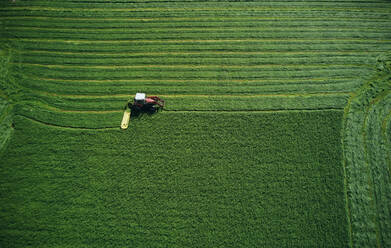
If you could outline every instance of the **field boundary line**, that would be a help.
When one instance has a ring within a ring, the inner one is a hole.
[[[347,104],[346,105],[343,110],[344,110],[342,121],[341,137],[342,141],[341,140],[342,156],[343,171],[344,177],[344,190],[345,204],[345,208],[348,225],[349,247],[353,248],[353,234],[352,227],[351,212],[349,204],[348,189],[347,165],[347,163],[345,154],[346,147],[345,149],[346,143],[344,142],[345,132],[345,131],[347,127],[347,117],[349,113],[351,106],[351,102],[356,95],[356,93],[352,93],[348,100]]]

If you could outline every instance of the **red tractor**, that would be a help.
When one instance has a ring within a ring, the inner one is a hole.
[[[146,97],[146,93],[136,93],[134,100],[130,99],[126,105],[125,106],[123,117],[121,124],[121,129],[127,129],[131,116],[136,117],[143,113],[152,114],[158,111],[163,109],[165,104],[164,100],[160,99],[159,97],[155,96]]]
[[[141,113],[145,113],[152,114],[158,111],[163,109],[164,107],[165,101],[160,98],[156,96],[152,96],[146,97],[146,93],[136,93],[133,103],[132,103],[131,99],[126,106],[129,107],[131,111],[132,115],[137,115]]]

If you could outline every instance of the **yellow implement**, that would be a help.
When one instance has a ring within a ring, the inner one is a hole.
[[[121,124],[121,129],[127,129],[128,127],[128,126],[130,119],[131,110],[128,107],[124,112]]]

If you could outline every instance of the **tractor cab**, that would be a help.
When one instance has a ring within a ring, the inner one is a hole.
[[[134,103],[138,105],[143,105],[145,104],[146,94],[144,93],[136,93],[134,100]]]
[[[164,100],[156,96],[151,96],[147,97],[145,93],[136,93],[133,103],[130,101],[128,102],[128,106],[132,111],[133,114],[136,115],[143,112],[148,113],[153,113],[164,108]]]

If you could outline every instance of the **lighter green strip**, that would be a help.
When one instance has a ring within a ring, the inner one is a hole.
[[[350,42],[355,43],[359,42],[364,44],[370,42],[380,43],[384,43],[391,42],[389,39],[385,40],[376,39],[360,38],[349,38],[351,39],[340,38],[306,39],[289,38],[281,39],[168,39],[164,39],[156,40],[158,39],[130,40],[82,40],[60,39],[53,39],[31,38],[8,38],[8,40],[22,41],[41,42],[57,42],[77,44],[84,44],[111,43],[218,43],[231,42],[235,43],[246,42],[296,42],[294,43],[303,42],[312,42],[310,43],[319,42],[329,44],[329,42]]]
[[[101,83],[124,82],[137,82],[141,83],[156,82],[168,82],[173,83],[190,82],[194,83],[201,82],[209,82],[212,80],[200,79],[191,79],[175,80],[153,79],[120,79],[116,80],[111,79],[103,80],[96,80],[74,79],[48,78],[31,76],[30,78],[37,80],[51,81],[62,82],[76,82],[97,83]],[[311,81],[324,81],[332,79],[333,81],[356,80],[358,79],[355,77],[344,77],[332,78],[328,77],[318,78],[311,78],[305,77],[307,78],[300,78],[292,80],[288,78],[270,79],[242,79],[244,80],[233,79],[229,80],[225,79],[213,79],[212,81],[224,83],[249,83],[270,82],[282,82],[286,83],[289,82],[293,83]]]
[[[298,93],[284,94],[261,94],[245,95],[223,94],[219,95],[195,94],[178,94],[172,95],[168,94],[162,95],[161,94],[158,96],[169,98],[176,98],[195,97],[208,98],[212,97],[225,98],[238,98],[236,97],[245,98],[268,97],[302,97],[313,96],[336,95],[350,95],[350,92],[323,92],[321,93],[304,93],[296,94]],[[103,98],[130,98],[134,95],[125,94],[105,95],[80,95],[64,94],[60,94],[31,90],[39,94],[44,95],[58,97],[65,97],[74,99]],[[152,91],[149,95],[156,95]]]
[[[221,27],[204,27],[200,28],[188,27],[176,27],[154,28],[131,28],[127,27],[113,28],[112,27],[108,28],[103,27],[99,28],[95,27],[87,28],[77,28],[76,26],[72,28],[56,27],[33,27],[15,26],[8,28],[11,30],[25,30],[29,31],[33,30],[38,31],[49,31],[56,32],[61,31],[72,32],[77,33],[82,31],[87,32],[98,32],[102,33],[107,32],[114,32],[123,34],[124,30],[129,34],[136,32],[163,32],[186,31],[196,32],[215,31],[221,31],[217,33],[222,33],[222,31],[237,32],[235,33],[246,32],[262,31],[269,32],[294,31],[299,33],[308,32],[321,32],[319,31],[328,32],[339,33],[341,32],[348,33],[352,31],[356,34],[357,30],[352,30],[352,28],[346,27],[340,27],[336,26],[331,26],[311,28],[297,27],[274,27],[270,28],[266,27],[231,27],[227,26]],[[361,32],[374,31],[378,31],[374,33],[383,33],[391,30],[390,28],[367,28],[358,30]]]
[[[38,50],[31,50],[24,50],[18,51],[22,54],[26,55],[34,53],[40,53],[55,54],[59,55],[63,54],[68,55],[84,55],[109,56],[116,55],[127,56],[154,55],[152,56],[159,55],[198,55],[210,54],[229,55],[259,55],[282,54],[307,55],[308,54],[312,55],[317,54],[324,54],[328,55],[335,54],[337,55],[342,54],[346,55],[367,54],[378,54],[386,51],[374,51],[352,50],[347,50],[341,51],[337,50],[333,51],[316,50],[306,51],[307,50],[301,51],[250,51],[246,52],[238,51],[200,51],[166,52],[101,52],[81,51],[83,52],[75,51],[68,51]]]
[[[114,12],[169,12],[200,11],[267,11],[287,11],[291,12],[314,11],[330,12],[333,11],[360,12],[379,13],[390,13],[390,10],[386,8],[369,8],[351,7],[347,8],[343,7],[332,8],[328,7],[323,8],[321,7],[307,7],[303,6],[297,7],[283,7],[279,6],[261,7],[250,7],[246,6],[242,7],[214,8],[210,7],[185,9],[186,8],[162,8],[158,7],[152,8],[96,8],[56,7],[51,7],[35,6],[31,7],[25,6],[11,6],[6,9],[9,10],[15,10],[38,11],[59,11],[61,12],[68,11],[78,12],[76,11],[89,12],[105,12],[109,13]]]
[[[200,65],[189,65],[185,64],[173,65],[166,65],[160,64],[150,65],[144,64],[146,65],[73,65],[51,64],[46,64],[28,63],[25,62],[21,63],[13,63],[19,65],[34,66],[38,67],[53,68],[64,68],[91,69],[121,69],[144,68],[304,68],[316,68],[339,67],[348,68],[357,67],[361,67],[372,68],[371,66],[364,64],[343,64],[345,65],[337,64],[301,64],[297,65],[285,64],[274,64],[252,65],[226,65],[222,64]]]
[[[277,21],[286,20],[318,20],[325,21],[324,17],[296,17],[286,16],[276,17],[254,16],[249,17],[245,16],[225,17],[216,16],[198,17],[151,17],[147,18],[133,17],[125,17],[109,18],[103,17],[99,18],[93,17],[76,17],[42,16],[0,16],[0,20],[3,19],[8,19],[12,20],[17,19],[26,19],[49,20],[47,19],[63,20],[68,21],[66,20],[85,21],[87,20],[92,21],[140,21],[144,22],[149,21],[159,21],[164,20],[183,21],[190,20],[188,21],[198,20],[202,21],[209,20],[213,19],[219,21],[234,20],[273,20]],[[379,18],[370,18],[372,17],[364,18],[361,17],[357,18],[353,16],[351,17],[328,17],[327,20],[330,21],[338,21],[342,20],[351,21],[353,20],[363,22],[361,21],[375,20],[375,22],[389,21],[389,18],[377,17]]]
[[[362,147],[363,145],[364,154],[366,169],[368,177],[368,185],[370,193],[372,206],[375,211],[377,210],[377,205],[375,197],[375,187],[374,182],[373,175],[370,167],[368,155],[367,138],[367,123],[369,116],[369,112],[372,107],[374,104],[374,102],[370,102],[368,107],[365,107],[365,111],[363,123],[361,129],[361,134],[363,138],[363,142]],[[372,220],[375,224],[375,228],[376,238],[377,248],[381,248],[380,241],[380,227],[377,219],[377,215],[374,215]]]

